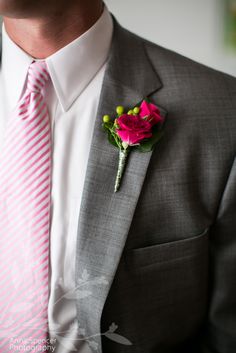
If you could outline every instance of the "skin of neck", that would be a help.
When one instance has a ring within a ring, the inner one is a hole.
[[[103,10],[103,3],[99,0],[92,1],[75,1],[69,2],[70,6],[65,1],[65,6],[59,9],[57,8],[49,13],[31,16],[24,18],[16,18],[3,16],[4,25],[7,33],[12,40],[22,49],[28,54],[34,58],[39,59],[45,59],[80,36],[90,28],[98,19],[101,15]]]

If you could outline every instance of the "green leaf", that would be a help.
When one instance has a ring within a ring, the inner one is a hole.
[[[142,100],[145,101],[148,103],[151,103],[150,99],[147,97],[146,97]]]
[[[145,152],[149,152],[153,150],[154,146],[162,137],[164,133],[162,129],[161,131],[155,131],[153,132],[153,136],[146,141],[142,142],[137,148],[138,151],[145,153]]]
[[[118,146],[114,137],[111,133],[112,132],[108,131],[108,141],[113,145],[118,148]]]
[[[104,123],[102,124],[103,128],[105,131],[108,130],[112,129],[114,124],[113,122],[107,122],[109,123]]]

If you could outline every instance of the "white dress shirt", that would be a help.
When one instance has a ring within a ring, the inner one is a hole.
[[[112,19],[105,6],[102,16],[88,31],[65,47],[46,59],[50,75],[51,81],[43,93],[46,99],[51,119],[53,147],[52,194],[52,212],[50,238],[50,293],[48,309],[49,326],[50,336],[56,338],[55,353],[71,353],[73,344],[81,352],[88,351],[84,344],[78,340],[80,334],[77,322],[75,299],[70,299],[62,297],[75,289],[75,266],[77,231],[81,199],[93,129],[98,107],[100,93],[113,31]],[[0,74],[0,152],[2,147],[4,133],[7,120],[23,93],[28,68],[33,59],[15,44],[8,36],[3,25],[2,64]],[[64,341],[60,344],[58,336],[64,337]]]

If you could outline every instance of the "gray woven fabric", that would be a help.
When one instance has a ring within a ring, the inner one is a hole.
[[[103,86],[91,149],[78,226],[78,234],[76,266],[77,270],[76,278],[79,283],[85,269],[90,276],[85,289],[92,294],[83,299],[78,295],[78,320],[87,337],[106,332],[113,321],[118,327],[115,332],[131,341],[132,345],[117,344],[103,335],[94,337],[98,345],[97,352],[110,353],[150,353],[205,352],[234,353],[236,349],[236,208],[236,166],[234,162],[236,147],[236,79],[217,72],[139,38],[128,32],[115,23],[114,38]],[[103,114],[112,115],[116,106],[122,104],[128,109],[147,97],[161,108],[163,114],[167,114],[164,137],[152,153],[131,153],[120,190],[116,195],[113,191],[119,153],[108,141],[100,126]]]
[[[124,30],[115,22],[114,37],[108,65],[104,80],[88,165],[78,226],[76,268],[78,320],[84,337],[89,341],[93,353],[235,353],[236,347],[236,167],[235,159],[236,141],[236,79],[205,67],[179,55],[148,42]],[[113,191],[118,161],[118,152],[108,141],[100,126],[103,114],[112,115],[117,104],[132,107],[147,96],[154,103],[158,105],[167,118],[164,137],[152,153],[143,153],[134,152],[130,155],[120,191],[114,195]],[[109,336],[122,342],[116,343],[104,335],[113,322],[119,327],[115,332],[121,336]],[[125,337],[133,345],[126,345]],[[82,286],[81,278],[86,279]]]

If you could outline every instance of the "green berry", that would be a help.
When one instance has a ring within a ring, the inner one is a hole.
[[[134,115],[134,114],[133,110],[129,110],[128,113],[128,115]]]
[[[103,118],[103,122],[105,123],[109,123],[110,121],[110,116],[108,115],[104,115]]]
[[[119,116],[123,114],[124,112],[124,107],[122,106],[118,106],[116,109],[116,111]]]
[[[140,110],[140,108],[139,107],[135,107],[133,110],[134,114],[139,114]]]

